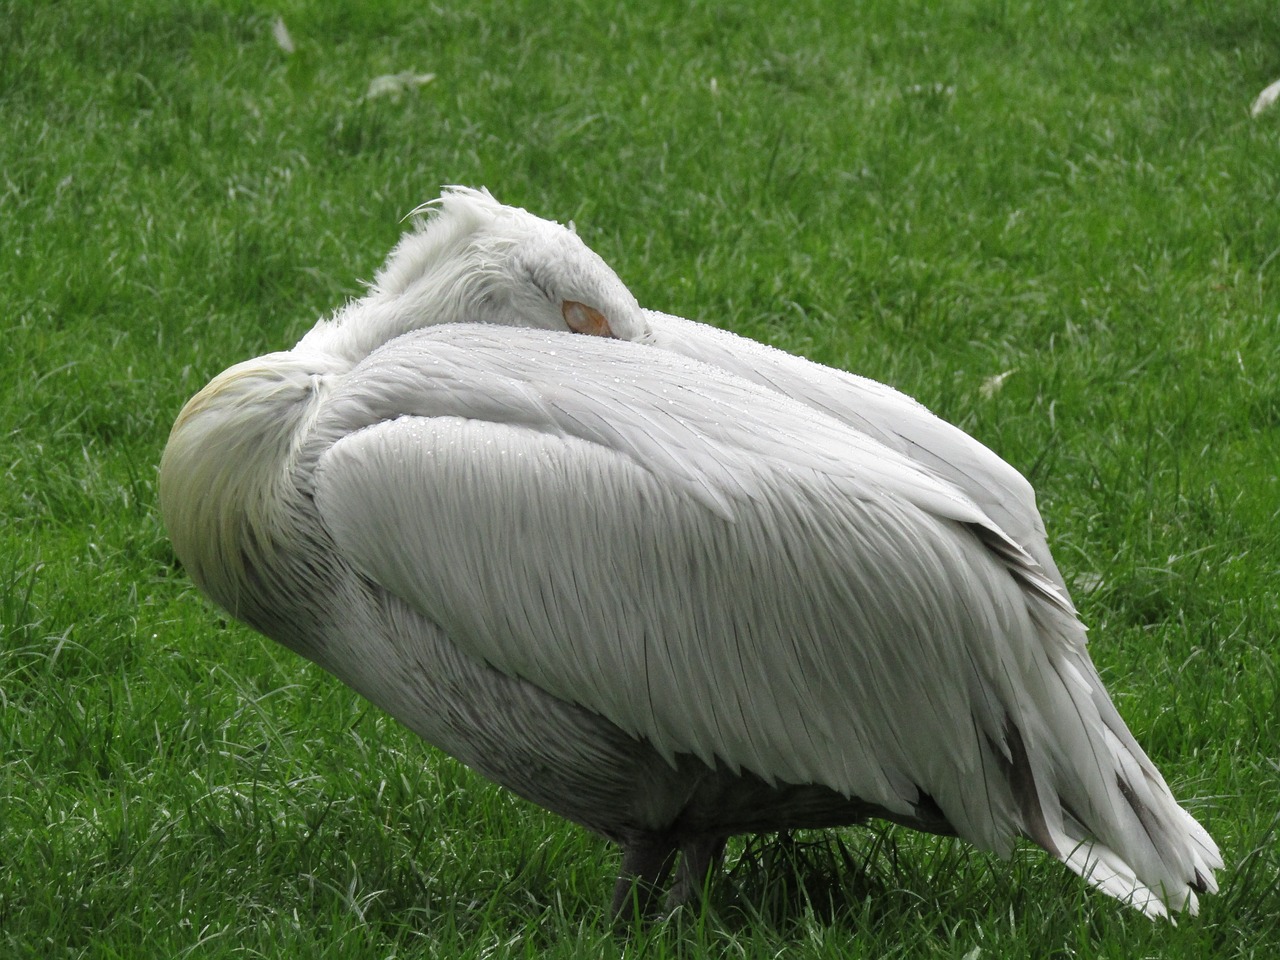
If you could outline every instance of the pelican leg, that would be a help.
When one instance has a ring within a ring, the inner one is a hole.
[[[649,915],[674,864],[676,853],[675,843],[664,837],[648,836],[623,844],[622,862],[612,901],[612,911],[615,921],[623,921],[632,917],[642,918]]]
[[[725,848],[727,838],[723,836],[701,837],[681,846],[681,859],[674,883],[668,895],[665,907],[669,911],[703,898],[710,879],[720,867]]]

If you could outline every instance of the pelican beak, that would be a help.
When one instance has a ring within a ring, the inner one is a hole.
[[[615,336],[606,317],[599,311],[592,307],[577,301],[565,300],[562,304],[562,313],[567,324],[571,331],[582,334],[611,338]]]

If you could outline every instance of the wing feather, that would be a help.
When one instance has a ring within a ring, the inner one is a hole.
[[[1044,526],[1036,506],[1034,490],[1024,476],[980,442],[937,416],[913,399],[879,382],[814,363],[724,330],[654,311],[645,311],[649,326],[646,342],[663,349],[706,362],[799,401],[838,420],[880,442],[965,492],[996,525],[1025,551],[1066,600],[1066,587],[1047,545]]]
[[[339,556],[441,628],[460,652],[608,720],[674,763],[681,753],[774,781],[821,784],[910,820],[917,804],[936,805],[961,837],[1006,856],[1018,835],[1029,835],[1095,884],[1155,914],[1165,907],[1150,891],[1166,888],[1169,905],[1195,904],[1191,882],[1207,887],[1220,860],[1209,836],[1181,810],[1114,710],[1085,652],[1084,631],[1056,580],[973,499],[974,474],[958,480],[846,421],[716,367],[640,344],[480,325],[435,328],[398,338],[331,386],[299,454],[299,470]]]
[[[314,475],[315,504],[339,549],[357,569],[428,616],[475,657],[601,715],[671,758],[683,752],[776,780],[822,783],[908,817],[924,788],[966,836],[989,848],[1008,850],[1016,811],[1012,799],[971,790],[1015,700],[1025,637],[1035,637],[1026,594],[983,538],[1002,536],[969,497],[870,437],[706,365],[622,343],[590,344],[562,335],[488,328],[438,328],[395,340],[329,399],[313,440],[322,447]]]

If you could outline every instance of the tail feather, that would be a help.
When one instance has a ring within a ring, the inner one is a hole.
[[[1168,917],[1171,912],[1198,912],[1197,892],[1217,892],[1213,872],[1222,865],[1216,846],[1205,830],[1174,801],[1161,780],[1145,784],[1143,796],[1124,785],[1122,773],[1115,778],[1121,801],[1108,809],[1092,803],[1094,828],[1084,826],[1066,797],[1054,794],[1048,803],[1037,781],[1016,728],[1006,727],[1012,759],[1009,777],[1023,820],[1025,835],[1098,889],[1153,918]],[[1126,751],[1115,756],[1119,766],[1135,766],[1135,760]],[[1110,846],[1099,837],[1111,839]]]
[[[1158,893],[1139,879],[1125,859],[1111,849],[1099,843],[1076,838],[1061,832],[1054,840],[1064,853],[1059,857],[1065,865],[1096,888],[1118,900],[1126,903],[1153,919],[1168,917],[1170,908],[1176,911],[1187,909],[1193,914],[1198,911],[1198,901],[1194,893],[1187,889],[1180,895],[1166,890]]]
[[[1080,717],[1095,716],[1087,750],[1065,751],[1052,760],[1031,750],[1040,814],[1030,837],[1095,887],[1154,918],[1185,911],[1194,915],[1198,910],[1197,893],[1217,891],[1214,872],[1223,866],[1218,848],[1206,830],[1178,804],[1164,780],[1123,723],[1082,650],[1059,666],[1077,682],[1067,684]],[[1051,842],[1042,839],[1046,831]]]
[[[1200,825],[1178,807],[1184,818],[1189,850],[1195,859],[1188,875],[1174,875],[1157,884],[1140,878],[1126,857],[1101,842],[1087,838],[1087,832],[1073,819],[1068,819],[1054,837],[1058,858],[1069,868],[1099,890],[1134,907],[1152,919],[1170,917],[1171,913],[1185,912],[1196,916],[1199,906],[1198,893],[1215,893],[1218,888],[1213,872],[1223,866],[1216,845]]]

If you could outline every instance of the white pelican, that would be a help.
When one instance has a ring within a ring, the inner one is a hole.
[[[1213,891],[1221,860],[1211,836],[1178,804],[1113,707],[1086,652],[1085,634],[1054,566],[1029,484],[985,447],[894,390],[686,320],[642,310],[620,280],[571,230],[498,203],[487,193],[454,188],[392,254],[369,294],[317,324],[294,348],[233,365],[192,398],[178,416],[161,463],[159,503],[177,555],[201,589],[234,616],[316,662],[430,742],[520,795],[618,842],[624,855],[613,907],[650,903],[681,854],[670,902],[688,898],[717,863],[725,838],[735,833],[858,823],[872,816],[965,840],[1004,857],[1025,836],[1101,889],[1153,917],[1197,908],[1196,892]]]

